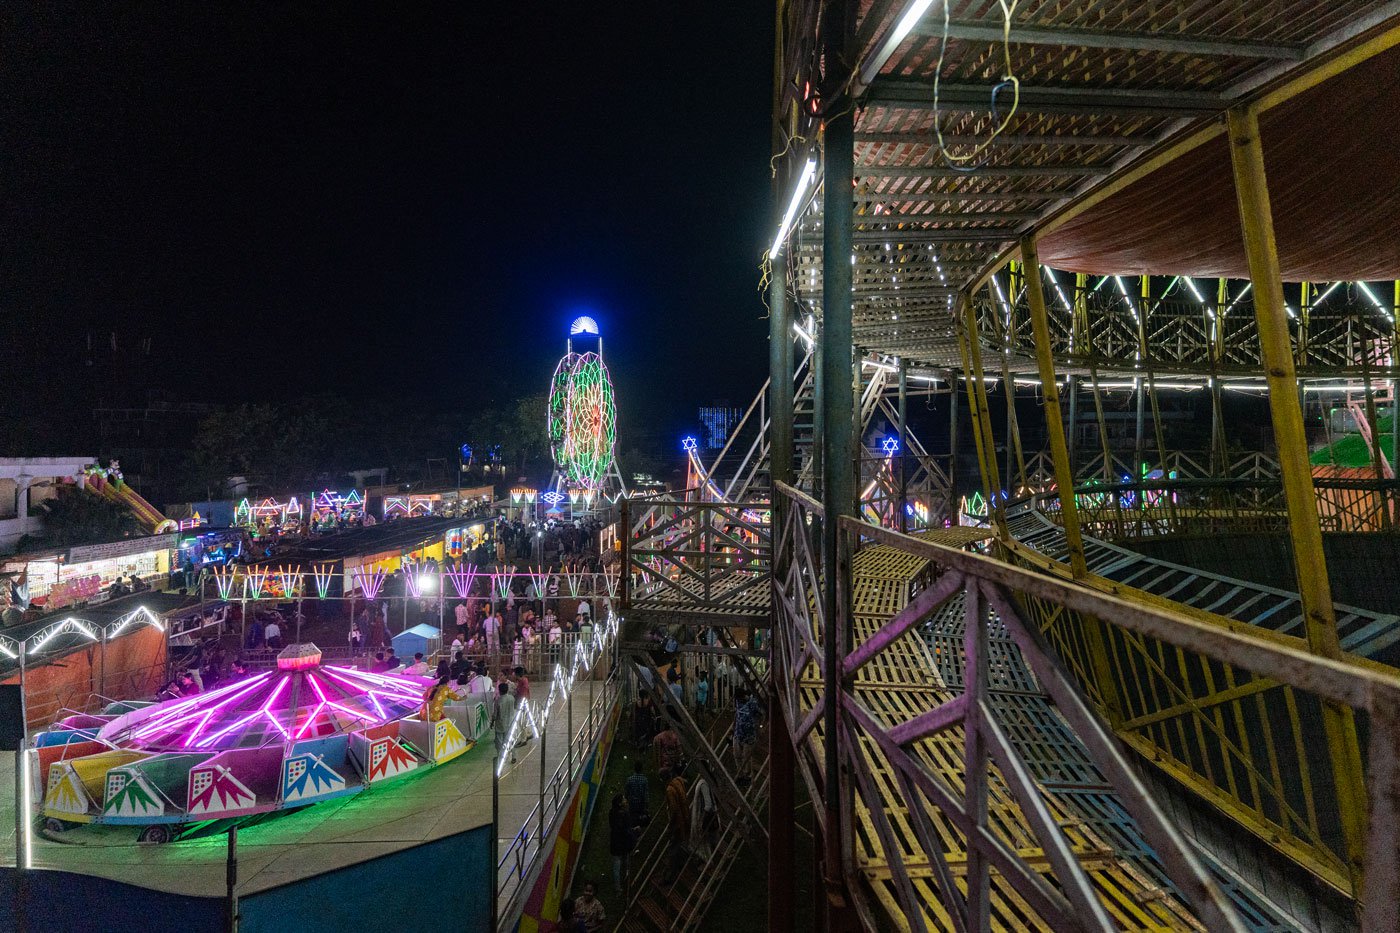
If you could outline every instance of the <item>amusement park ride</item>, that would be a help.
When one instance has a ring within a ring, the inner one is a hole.
[[[488,728],[485,698],[473,695],[434,709],[424,700],[431,678],[369,672],[352,667],[325,664],[315,644],[290,645],[278,655],[275,668],[197,696],[156,703],[124,702],[111,704],[99,714],[71,714],[35,736],[40,775],[47,775],[42,807],[46,829],[57,833],[79,824],[139,825],[141,842],[164,843],[208,821],[242,819],[355,794],[421,767],[443,764],[465,753]]]
[[[1388,231],[1400,222],[1400,163],[1389,146],[1400,57],[1400,8],[1375,2],[1251,4],[990,4],[795,0],[777,5],[772,157],[776,235],[765,259],[771,379],[725,450],[707,465],[687,442],[696,499],[635,504],[624,552],[630,618],[769,626],[768,929],[794,930],[793,780],[806,785],[817,844],[817,924],[841,930],[1400,929],[1400,626],[1388,585],[1400,504],[1395,471],[1400,252]],[[914,389],[949,392],[950,447],[966,412],[976,476],[929,473],[928,485],[950,491],[915,522],[905,466],[922,455],[897,410],[895,444],[869,435],[871,414]],[[1209,440],[1188,448],[1171,432],[1163,398],[1199,398]],[[1243,558],[1268,542],[1285,552],[1291,586],[1247,580]],[[728,864],[712,859],[680,899],[707,905]],[[1334,587],[1359,575],[1368,609],[1334,597]],[[1109,409],[1130,423],[1130,445],[1110,445]],[[698,756],[710,747],[673,712]],[[974,504],[954,506],[955,481]]]
[[[552,376],[547,404],[548,436],[555,468],[547,489],[538,497],[549,509],[557,509],[567,498],[576,513],[610,505],[628,493],[615,459],[616,427],[616,408],[613,385],[603,357],[603,343],[596,319],[581,315],[571,323],[565,351]]]

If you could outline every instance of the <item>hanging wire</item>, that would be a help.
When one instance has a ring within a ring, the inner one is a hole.
[[[940,155],[954,170],[973,171],[977,166],[966,166],[958,163],[967,163],[979,157],[1009,125],[1018,110],[1020,84],[1012,68],[1010,52],[1010,34],[1012,17],[1020,0],[997,0],[1003,14],[1003,39],[1002,44],[1004,71],[1001,81],[992,87],[990,104],[993,116],[1000,121],[989,137],[976,145],[970,153],[959,155],[949,152],[941,132],[939,99],[941,78],[950,30],[950,3],[943,2],[943,30],[934,78],[934,128]],[[1012,104],[1005,116],[1001,117],[998,104],[999,95],[1008,86],[1012,92]]]

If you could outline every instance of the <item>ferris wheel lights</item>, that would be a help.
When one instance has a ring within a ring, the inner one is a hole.
[[[815,159],[808,158],[786,211],[782,222],[768,254],[770,261],[776,258],[782,247],[787,237],[798,210],[815,175],[816,165]]]
[[[570,336],[587,335],[597,336],[600,332],[598,323],[590,316],[584,315],[578,317],[571,323],[570,330]]]

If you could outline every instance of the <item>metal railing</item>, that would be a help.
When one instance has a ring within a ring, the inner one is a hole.
[[[1019,566],[926,542],[843,516],[839,544],[848,558],[863,539],[928,561],[909,603],[861,643],[850,644],[848,611],[838,599],[838,619],[824,620],[812,520],[823,517],[821,505],[792,487],[778,487],[775,650],[783,660],[783,709],[813,794],[825,793],[820,742],[836,741],[889,869],[888,896],[912,930],[924,929],[929,910],[912,883],[904,843],[896,839],[877,788],[893,780],[907,805],[908,825],[935,885],[941,908],[969,929],[985,929],[993,896],[989,870],[1054,927],[1114,929],[1100,896],[985,700],[988,660],[985,630],[994,613],[1163,863],[1180,899],[1209,930],[1243,930],[1245,924],[1173,823],[1162,813],[1112,732],[1305,867],[1359,900],[1364,931],[1400,929],[1400,861],[1394,854],[1400,814],[1400,676],[1386,669],[1310,655],[1300,639],[1220,624],[1157,605],[1145,605]],[[965,694],[899,721],[872,712],[855,692],[856,674],[957,593],[967,605]],[[988,821],[989,781],[1013,796],[1054,872],[1056,886],[1004,838],[1003,817]],[[1327,708],[1359,714],[1368,726],[1366,765],[1324,742],[1320,768],[1311,752],[1322,740],[1321,717]],[[949,781],[920,756],[926,741],[948,730],[961,731],[965,781]],[[959,833],[967,854],[965,877],[955,883],[932,813]],[[852,868],[855,831],[848,811],[838,832],[847,853],[846,878],[857,893],[868,882]],[[824,671],[822,638],[834,631],[840,671]],[[837,710],[838,736],[818,729],[828,702]],[[1175,749],[1178,756],[1166,761],[1152,754]],[[1151,749],[1136,737],[1154,736]]]
[[[1231,533],[1287,533],[1288,524],[1287,508],[1280,479],[1153,479],[1127,483],[1077,486],[1075,497],[1081,528],[1088,534],[1118,540],[1166,535],[1209,535]],[[1400,531],[1400,480],[1315,477],[1313,481],[1319,522],[1324,532],[1357,532]],[[1035,494],[1020,508],[1036,508],[1057,524],[1063,524],[1059,493],[1054,491]]]
[[[766,604],[771,561],[771,528],[765,517],[770,505],[766,502],[723,503],[651,498],[643,508],[624,503],[623,576],[623,607],[645,600],[675,600],[693,611],[725,611],[750,602]]]
[[[542,858],[554,851],[545,845],[552,840],[584,768],[604,731],[609,725],[619,698],[619,673],[614,640],[605,678],[597,686],[577,728],[573,726],[579,713],[574,708],[573,691],[566,691],[562,705],[569,724],[566,731],[568,742],[565,753],[551,774],[546,778],[547,731],[540,735],[541,781],[537,801],[496,861],[495,884],[498,930],[514,929]],[[497,837],[495,851],[499,851],[501,837]]]

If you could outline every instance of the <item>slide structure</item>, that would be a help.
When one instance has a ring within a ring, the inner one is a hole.
[[[167,518],[120,478],[120,473],[95,467],[88,473],[87,488],[107,499],[128,508],[147,531],[151,533],[157,533],[177,529],[179,524]]]

